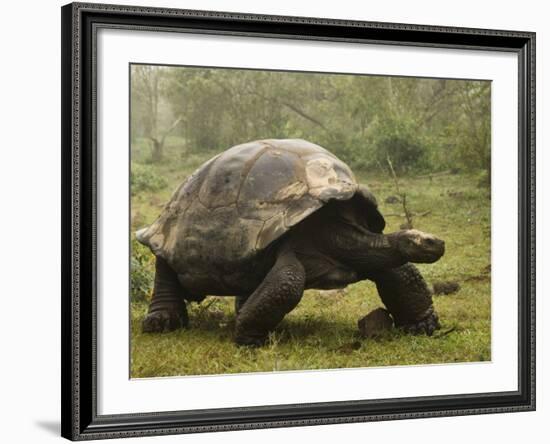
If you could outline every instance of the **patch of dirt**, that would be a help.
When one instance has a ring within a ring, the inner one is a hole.
[[[439,281],[433,283],[433,291],[435,295],[447,295],[455,293],[460,290],[460,284],[455,281]]]
[[[400,202],[401,202],[400,198],[394,195],[391,195],[386,198],[384,202],[387,204],[396,204]]]

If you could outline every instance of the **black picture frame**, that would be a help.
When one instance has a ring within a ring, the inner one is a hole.
[[[62,346],[62,436],[75,440],[326,424],[535,410],[535,33],[529,32],[477,29],[295,17],[291,17],[79,3],[62,6],[62,79]],[[519,68],[518,211],[519,216],[518,359],[518,391],[389,399],[162,412],[102,416],[97,414],[96,347],[96,178],[97,172],[95,138],[95,40],[98,27],[208,33],[284,38],[513,52],[517,55]]]

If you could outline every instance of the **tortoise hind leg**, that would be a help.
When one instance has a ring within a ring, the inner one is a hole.
[[[178,281],[176,273],[169,266],[164,259],[157,257],[156,261],[155,280],[152,300],[149,307],[148,313],[144,319],[142,325],[142,329],[143,333],[164,332],[175,330],[179,328],[186,327],[188,323],[188,316],[186,306],[183,297],[183,289]]]
[[[279,255],[275,264],[262,282],[250,297],[246,299],[242,307],[238,307],[238,313],[236,321],[236,335],[235,340],[238,345],[244,345],[259,346],[265,343],[269,333],[281,322],[285,315],[294,309],[301,299],[305,283],[305,270],[292,251],[286,251]]]
[[[236,316],[238,316],[243,306],[247,299],[245,296],[236,296],[235,299],[234,304],[234,308]]]
[[[438,316],[433,307],[431,291],[418,269],[411,262],[402,266],[378,272],[372,276],[382,301],[392,315],[396,326],[401,328],[410,333],[415,334],[424,333],[431,336],[434,331],[440,328]]]

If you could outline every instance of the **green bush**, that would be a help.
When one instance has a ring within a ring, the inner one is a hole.
[[[130,280],[131,290],[131,302],[144,302],[150,300],[154,279],[154,257],[148,248],[141,244],[133,237],[131,244]]]
[[[132,162],[131,167],[130,178],[131,194],[134,196],[142,192],[147,191],[155,192],[160,190],[167,186],[166,182],[162,177],[157,174],[152,166]]]
[[[407,172],[413,170],[421,170],[427,167],[429,148],[428,143],[419,133],[418,125],[410,119],[387,119],[382,122],[378,123],[373,132],[372,140],[374,157],[381,165],[387,165],[387,159],[390,158],[395,170],[399,172]]]

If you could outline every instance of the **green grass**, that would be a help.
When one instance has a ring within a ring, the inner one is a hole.
[[[461,290],[453,295],[433,297],[443,327],[431,337],[405,335],[396,329],[376,339],[361,339],[358,335],[357,320],[381,305],[373,283],[362,282],[349,286],[345,291],[330,295],[313,290],[307,291],[298,307],[286,317],[263,348],[253,349],[237,347],[233,342],[234,313],[233,298],[208,297],[200,304],[189,304],[190,325],[188,329],[162,334],[141,334],[140,324],[147,310],[147,302],[133,300],[131,307],[131,376],[136,378],[183,375],[235,373],[296,370],[487,361],[491,359],[490,224],[490,195],[487,189],[478,187],[478,178],[474,175],[457,174],[430,178],[409,177],[400,179],[401,189],[406,190],[409,209],[415,213],[430,213],[414,219],[415,228],[435,234],[446,241],[446,255],[435,264],[418,266],[428,281],[453,280],[460,282]],[[167,185],[160,191],[142,193],[132,198],[132,228],[136,229],[153,221],[176,186],[209,156],[189,156],[179,152],[178,141],[173,139],[166,149],[170,161],[154,166],[156,172],[163,177]],[[402,204],[384,204],[385,197],[397,194],[391,178],[357,173],[358,180],[368,184],[379,200],[382,213],[386,216],[387,231],[397,230],[404,221]],[[133,161],[146,162],[147,147],[143,141],[137,141]]]

